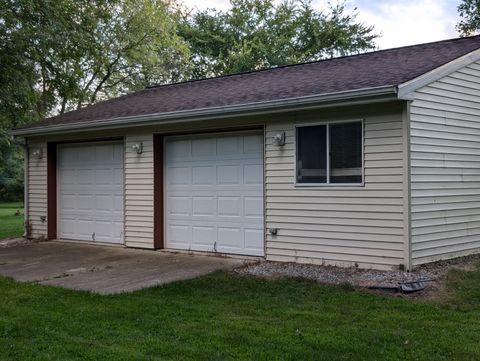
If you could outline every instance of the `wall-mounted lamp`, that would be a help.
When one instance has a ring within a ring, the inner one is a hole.
[[[133,152],[137,154],[141,154],[143,151],[143,143],[141,142],[136,143],[132,144],[131,148]]]
[[[272,145],[278,146],[282,146],[285,145],[285,133],[286,132],[282,131],[276,134],[272,137]]]
[[[34,157],[38,159],[42,159],[43,157],[43,152],[41,148],[36,148],[38,149],[34,149],[32,152],[33,157]]]
[[[274,236],[278,235],[278,229],[276,228],[269,228],[268,231],[272,236]]]

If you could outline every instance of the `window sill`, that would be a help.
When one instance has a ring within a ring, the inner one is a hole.
[[[297,188],[327,188],[331,189],[336,188],[344,189],[349,187],[357,189],[365,187],[365,183],[339,183],[335,184],[315,183],[294,183],[294,187]]]

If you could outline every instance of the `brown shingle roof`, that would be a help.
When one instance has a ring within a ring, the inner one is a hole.
[[[317,95],[384,86],[396,86],[419,76],[468,53],[480,48],[480,36],[474,36],[372,52],[363,54],[313,62],[200,80],[153,87],[124,96],[102,102],[44,120],[30,125],[25,128],[39,128],[50,125],[56,125],[89,121],[108,122],[108,119],[168,112],[244,104],[313,95]]]

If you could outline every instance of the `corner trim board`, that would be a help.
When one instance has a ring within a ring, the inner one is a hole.
[[[412,268],[411,233],[411,166],[410,139],[411,135],[410,128],[410,101],[406,101],[403,105],[402,114],[403,151],[403,194],[404,236],[404,257],[405,267],[409,272]]]

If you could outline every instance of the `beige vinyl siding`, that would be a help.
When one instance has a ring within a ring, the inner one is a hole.
[[[153,204],[153,134],[150,133],[135,135],[127,135],[125,149],[125,223],[125,243],[127,247],[149,248],[153,248],[153,219],[154,215]],[[143,152],[139,155],[131,151],[132,145],[138,142],[143,142]]]
[[[47,148],[45,142],[33,142],[28,144],[28,176],[28,213],[27,218],[31,225],[32,229],[31,236],[34,238],[47,238],[47,218],[43,223],[41,219],[43,217],[47,217]],[[32,154],[36,149],[41,149],[43,154],[41,159],[39,159]]]
[[[411,105],[411,179],[412,255],[413,265],[464,255],[480,251],[480,61],[470,65],[422,88],[415,93],[415,99]]]
[[[372,115],[350,117],[345,119],[357,119],[364,118],[364,148],[365,186],[295,186],[295,126],[295,121],[271,122],[266,124],[266,228],[278,228],[278,236],[272,236],[267,232],[266,254],[268,260],[337,265],[381,268],[390,269],[405,263],[405,241],[404,226],[402,113],[400,107],[392,107],[391,110]],[[276,132],[282,130],[286,131],[286,144],[282,147],[273,146],[270,139]],[[330,120],[324,114],[309,119],[317,122]],[[296,122],[304,124],[306,120],[297,120]]]

